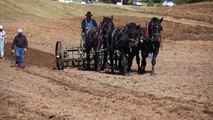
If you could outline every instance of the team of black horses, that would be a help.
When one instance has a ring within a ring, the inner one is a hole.
[[[115,27],[113,20],[113,16],[109,17],[103,17],[102,21],[98,27],[91,28],[87,31],[86,42],[87,64],[87,68],[90,69],[90,52],[92,48],[95,53],[94,58],[95,64],[94,69],[98,71],[105,69],[105,65],[109,58],[110,62],[111,73],[114,73],[114,67],[118,67],[121,74],[127,75],[126,74],[131,71],[132,62],[135,55],[138,67],[138,73],[143,74],[145,73],[146,59],[149,55],[151,58],[152,68],[151,73],[154,73],[154,69],[156,62],[156,58],[158,54],[160,46],[161,40],[161,32],[163,29],[161,25],[163,18],[159,19],[155,17],[153,18],[143,27],[134,23],[130,23],[126,22],[125,26],[119,27]],[[143,58],[140,62],[140,55]],[[103,59],[100,58],[101,55]]]

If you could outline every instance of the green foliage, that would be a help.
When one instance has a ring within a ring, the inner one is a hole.
[[[149,6],[153,7],[154,5],[153,0],[148,0],[147,2],[147,6]]]
[[[160,0],[153,0],[154,3],[160,3],[162,1]]]

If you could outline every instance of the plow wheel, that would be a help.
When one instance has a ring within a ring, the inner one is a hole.
[[[58,70],[63,70],[64,66],[64,56],[62,43],[59,41],[57,41],[55,48],[56,63],[56,65]]]

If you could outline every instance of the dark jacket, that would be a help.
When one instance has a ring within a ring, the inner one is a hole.
[[[82,32],[86,32],[86,21],[84,21],[88,19],[83,19],[82,22]],[[96,28],[97,26],[97,24],[95,20],[91,18],[92,22],[92,23]]]
[[[12,49],[13,51],[15,46],[16,46],[20,48],[28,48],[28,42],[25,35],[19,36],[20,35],[16,35],[13,41],[12,45]]]

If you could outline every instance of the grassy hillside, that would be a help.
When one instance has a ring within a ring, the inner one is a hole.
[[[79,14],[79,12],[78,12],[71,7],[71,5],[65,4],[61,4],[55,1],[49,0],[9,0],[1,0],[0,3],[0,8],[2,9],[0,12],[0,16],[4,18],[2,19],[14,19],[14,20],[18,19],[22,18],[20,19],[27,18],[25,19],[42,18],[61,18],[71,16],[71,17]]]
[[[1,7],[0,14],[0,19],[3,20],[11,20],[38,19],[45,19],[64,18],[68,18],[76,16],[83,16],[89,9],[95,15],[101,15],[99,16],[106,15],[131,15],[131,12],[140,10],[139,8],[129,7],[120,7],[112,5],[105,4],[105,5],[96,4],[90,5],[83,5],[77,2],[68,4],[59,3],[58,1],[54,0],[1,0],[0,3],[0,9]]]
[[[169,8],[159,7],[148,7],[144,6],[140,7],[126,6],[119,6],[111,4],[97,3],[90,5],[84,5],[79,3],[81,2],[76,2],[67,4],[59,3],[58,0],[0,0],[0,23],[11,22],[17,22],[34,21],[49,19],[64,19],[76,17],[83,17],[86,12],[90,11],[96,16],[110,16],[112,15],[117,16],[121,16],[138,17],[144,19],[149,19],[154,16],[159,17],[164,17],[164,20],[183,23],[185,24],[189,24],[193,23],[195,25],[208,26],[212,26],[212,2],[210,3],[207,2],[198,4],[182,5]],[[183,18],[184,18],[184,21],[177,20]],[[170,17],[174,18],[176,19],[171,19]],[[193,22],[190,20],[195,20]]]

